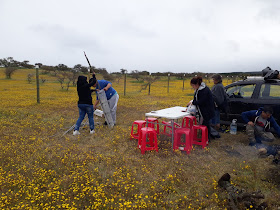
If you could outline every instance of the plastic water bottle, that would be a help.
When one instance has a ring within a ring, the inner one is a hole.
[[[237,134],[237,119],[233,119],[231,124],[230,125],[230,134],[235,134],[233,135]]]

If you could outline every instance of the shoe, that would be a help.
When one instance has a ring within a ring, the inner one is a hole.
[[[251,142],[250,141],[249,146],[255,146],[257,144],[255,142]]]
[[[267,154],[267,150],[264,148],[260,148],[258,151],[259,155],[266,155]]]
[[[95,130],[90,130],[90,134],[94,134],[95,132]]]
[[[224,133],[226,130],[226,129],[219,128],[218,132]]]
[[[256,140],[254,139],[249,139],[249,146],[255,146],[256,144]]]
[[[73,135],[80,135],[80,132],[78,130],[74,130],[73,133]]]

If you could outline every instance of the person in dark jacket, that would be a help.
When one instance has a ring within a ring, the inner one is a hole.
[[[91,87],[96,83],[96,79],[94,73],[93,76],[89,81],[89,84],[87,81],[87,77],[83,76],[79,76],[78,78],[77,85],[77,90],[79,98],[78,104],[79,112],[79,117],[76,123],[73,133],[73,135],[78,135],[80,134],[79,129],[82,122],[86,114],[88,115],[89,122],[90,128],[90,134],[91,134],[95,133],[94,129],[94,125],[93,112],[94,112],[91,93],[93,93],[92,92],[90,88]]]
[[[214,116],[211,120],[211,123],[214,128],[218,131],[220,128],[220,110],[226,112],[228,104],[227,103],[227,96],[226,92],[222,83],[222,79],[221,75],[217,74],[214,74],[212,77],[214,84],[214,85],[211,90],[212,93],[215,106],[215,109]]]
[[[192,79],[190,83],[194,90],[195,90],[194,97],[193,101],[188,103],[187,106],[191,104],[195,105],[198,111],[199,115],[199,124],[201,124],[207,126],[208,130],[208,137],[210,141],[210,130],[211,132],[210,125],[210,121],[214,116],[214,103],[211,91],[210,90],[202,80],[202,77],[198,76],[193,78]]]
[[[246,128],[246,132],[248,136],[249,140],[249,145],[253,146],[257,143],[263,143],[260,141],[267,141],[271,142],[275,140],[275,139],[274,135],[270,132],[270,128],[273,127],[276,133],[280,136],[280,128],[276,121],[275,120],[272,115],[273,113],[273,109],[269,106],[265,106],[263,107],[262,107],[257,110],[248,111],[241,114],[242,118],[247,125]]]

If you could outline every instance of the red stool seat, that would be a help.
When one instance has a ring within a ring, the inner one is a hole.
[[[203,149],[204,148],[208,145],[208,130],[206,126],[202,125],[193,125],[192,129],[193,137],[192,144],[199,145],[201,145]],[[198,138],[198,130],[201,130],[201,138]]]
[[[142,120],[137,120],[135,121],[134,121],[132,125],[130,139],[135,138],[133,139],[138,139],[139,135],[141,130],[140,129],[146,125],[146,121]],[[137,126],[137,131],[135,134],[134,131],[134,126]]]
[[[146,152],[144,151],[156,150],[158,153],[157,135],[157,134],[154,128],[146,127],[142,128],[141,129],[140,134],[138,140],[138,148],[141,149],[141,153],[143,154]]]
[[[182,124],[182,128],[190,128],[190,130],[193,126],[194,125],[198,124],[197,123],[196,117],[195,116],[191,116],[191,115],[189,116],[185,116],[183,119]]]
[[[187,152],[187,154],[189,154],[192,148],[192,131],[190,129],[182,128],[178,128],[180,129],[176,129],[174,139],[173,149],[176,150],[182,150]],[[183,139],[181,139],[182,135],[185,135],[184,142],[180,141]]]
[[[164,129],[163,134],[170,136],[172,135],[172,129],[171,122],[162,121],[162,124],[164,124]],[[174,122],[174,132],[175,134],[175,130],[179,128],[181,128],[181,126],[179,124]],[[167,128],[169,128],[169,130],[167,133]]]
[[[156,118],[152,118],[150,117],[145,119],[149,120],[147,121],[152,123],[148,123],[148,127],[155,128],[155,123],[156,125],[156,129],[155,129],[157,134],[159,134],[159,128],[158,119]]]

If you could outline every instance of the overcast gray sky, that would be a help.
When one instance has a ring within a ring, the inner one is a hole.
[[[196,71],[207,72],[257,71],[269,66],[274,69],[280,69],[280,0],[153,0],[0,0],[0,18],[1,32],[0,58],[11,57],[20,61],[29,60],[31,64],[38,62],[49,65],[65,64],[72,68],[75,64],[87,65],[82,51],[86,52],[93,66],[105,68],[110,72],[117,72],[121,69],[155,72],[192,72]]]

